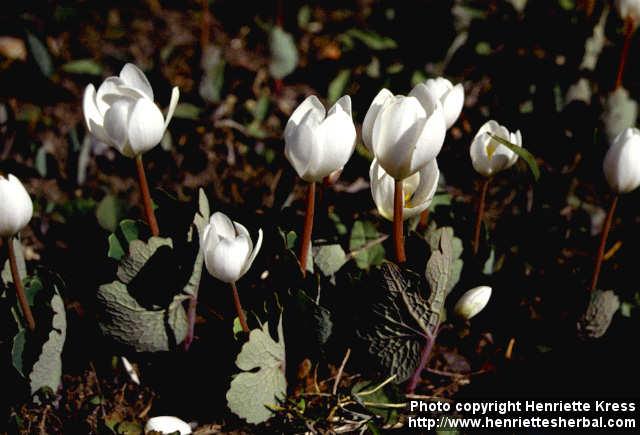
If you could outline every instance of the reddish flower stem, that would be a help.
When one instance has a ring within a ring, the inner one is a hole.
[[[394,195],[393,233],[393,237],[397,264],[401,264],[406,262],[406,258],[404,242],[403,227],[403,180],[395,180]]]
[[[27,300],[25,292],[20,275],[18,270],[13,241],[13,237],[9,237],[6,239],[8,250],[8,254],[11,272],[19,304],[28,329],[32,332],[35,330],[36,324],[31,309]]]
[[[315,208],[315,201],[316,183],[314,182],[310,182],[308,188],[307,195],[305,219],[301,243],[300,246],[299,258],[302,275],[306,277],[306,267],[311,240]]]
[[[238,292],[235,282],[233,282],[229,285],[231,285],[233,293],[234,302],[238,317],[243,330],[245,333],[249,333],[250,331],[243,311]]]
[[[152,236],[156,237],[159,236],[159,230],[153,207],[143,163],[141,154],[136,157],[136,164],[141,194],[142,194],[144,210],[147,222],[151,230]]]
[[[190,347],[193,342],[195,334],[195,325],[197,314],[196,310],[197,306],[197,294],[191,296],[189,303],[187,314],[188,324],[188,329],[187,334],[183,342],[183,347],[184,351],[188,351]]]
[[[430,210],[431,209],[427,208],[420,214],[420,218],[418,226],[418,228],[423,229],[427,228],[427,225],[429,221],[430,214]]]
[[[620,58],[616,80],[614,90],[620,88],[622,85],[622,81],[627,58],[628,56],[632,38],[634,26],[634,22],[631,17],[627,17],[625,21],[624,36],[624,42],[623,47]]]
[[[615,212],[618,200],[618,195],[614,195],[606,217],[601,234],[600,244],[597,253],[592,279],[589,287],[589,291],[592,292],[596,289],[606,246],[608,235],[612,226],[614,214]]]
[[[489,185],[491,178],[487,178],[483,179],[481,188],[480,199],[478,207],[473,241],[473,251],[474,255],[478,253],[479,247],[480,237],[480,233],[483,219],[487,193]]]
[[[406,389],[406,394],[414,394],[416,388],[421,378],[421,374],[426,367],[429,361],[435,340],[435,336],[427,336],[424,346],[421,353],[421,358],[419,363],[416,369],[410,379]]]

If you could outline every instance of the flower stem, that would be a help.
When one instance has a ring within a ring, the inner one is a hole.
[[[403,180],[395,180],[394,195],[393,233],[393,238],[397,263],[401,264],[406,262],[406,258],[403,231]]]
[[[415,390],[420,379],[422,371],[425,369],[430,358],[434,343],[435,343],[435,336],[429,335],[426,339],[423,349],[422,349],[420,361],[414,373],[410,379],[406,389],[406,394],[414,394]]]
[[[8,250],[8,255],[10,264],[10,268],[18,299],[21,310],[29,330],[33,332],[36,326],[34,318],[26,296],[20,275],[18,270],[13,241],[13,237],[9,237],[6,239]]]
[[[476,221],[473,242],[473,251],[474,255],[478,253],[479,248],[480,236],[480,232],[484,216],[484,212],[487,192],[489,184],[491,179],[486,177],[482,182],[480,198],[479,205],[478,205]]]
[[[420,214],[420,218],[418,226],[418,228],[422,229],[426,229],[429,221],[430,214],[430,210],[431,209],[427,208]]]
[[[229,285],[231,285],[233,293],[235,307],[237,312],[238,318],[242,327],[242,328],[245,333],[249,333],[250,331],[243,311],[238,292],[235,281]]]
[[[142,155],[136,155],[136,165],[140,188],[143,199],[143,204],[147,222],[150,228],[152,236],[156,237],[159,236],[159,230],[153,207],[143,163],[142,159]]]
[[[614,89],[618,89],[622,86],[622,82],[624,70],[630,47],[633,33],[634,26],[634,22],[631,17],[627,17],[625,21],[624,36],[624,42],[623,47],[620,58],[616,80]]]
[[[614,215],[618,200],[618,195],[615,195],[613,198],[605,220],[601,234],[600,244],[598,249],[592,278],[589,289],[591,293],[596,289],[603,259],[607,240],[612,224]]]
[[[310,247],[314,216],[315,208],[315,200],[316,182],[310,182],[308,187],[305,219],[304,226],[300,248],[299,258],[302,275],[306,277],[306,268],[309,249]]]
[[[189,305],[187,314],[188,324],[188,329],[187,334],[183,342],[183,350],[188,351],[194,339],[195,326],[196,316],[197,298],[197,294],[192,295],[189,301]]]

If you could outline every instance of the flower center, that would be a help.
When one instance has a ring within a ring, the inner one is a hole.
[[[487,144],[486,148],[486,152],[489,160],[491,160],[496,150],[500,144],[498,142],[493,139],[492,138],[488,144]]]
[[[416,173],[403,181],[404,205],[405,208],[413,208],[412,201],[413,197],[418,186],[420,181],[420,173]]]

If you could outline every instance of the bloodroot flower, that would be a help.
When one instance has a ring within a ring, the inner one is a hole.
[[[425,83],[428,89],[434,93],[440,100],[443,107],[446,126],[447,130],[456,122],[462,110],[464,102],[464,89],[461,83],[454,86],[448,79],[441,77],[433,79],[428,79]]]
[[[305,99],[292,114],[286,126],[284,134],[285,146],[285,155],[300,177],[307,182],[317,182],[333,173],[342,169],[352,155],[355,148],[356,132],[351,113],[351,101],[349,96],[343,96],[327,111],[317,97],[312,95]]]
[[[224,214],[216,211],[212,216],[209,224],[205,227],[201,243],[204,254],[205,265],[210,274],[221,281],[228,283],[234,283],[248,271],[261,247],[263,234],[261,228],[259,231],[258,240],[255,247],[247,230],[244,226],[231,220]]]
[[[436,157],[442,147],[446,132],[446,127],[443,107],[438,97],[424,84],[418,84],[408,96],[394,95],[387,89],[382,89],[374,99],[365,117],[362,128],[363,141],[387,173],[396,180],[401,180],[414,174]]]
[[[421,213],[423,211],[428,208],[432,201],[438,185],[439,175],[439,169],[435,158],[420,170],[411,176],[402,180],[403,186],[403,221]],[[394,193],[395,183],[393,178],[385,172],[383,168],[379,165],[377,160],[374,160],[370,168],[370,181],[372,196],[379,212],[381,216],[390,221],[393,221],[394,209]]]
[[[118,77],[113,76],[105,79],[96,92],[93,84],[89,84],[85,91],[83,101],[83,110],[86,124],[89,131],[99,140],[116,148],[124,155],[131,158],[144,153],[156,146],[160,142],[177,106],[179,95],[179,89],[175,86],[172,91],[171,99],[166,119],[154,101],[153,89],[143,72],[133,64],[129,63],[123,67]]]
[[[479,286],[465,292],[455,304],[454,309],[455,314],[464,319],[470,319],[482,311],[487,304],[491,296],[492,291],[491,287],[485,286]]]
[[[0,237],[12,237],[25,227],[32,218],[33,210],[33,205],[29,195],[18,178],[11,174],[6,178],[0,175]]]
[[[627,128],[616,137],[605,156],[603,163],[603,168],[606,180],[613,191],[619,194],[634,191],[640,184],[640,131],[636,128]]]
[[[495,120],[490,120],[481,127],[474,138],[470,148],[470,155],[474,169],[480,174],[486,177],[490,177],[496,173],[508,168],[515,164],[519,156],[491,136],[497,136],[508,141],[517,146],[522,147],[522,137],[519,130],[514,133],[510,133],[508,129],[498,124]]]

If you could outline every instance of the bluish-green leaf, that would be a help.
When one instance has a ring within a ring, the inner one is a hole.
[[[540,178],[540,171],[538,165],[534,156],[529,151],[522,147],[514,144],[499,136],[491,134],[492,138],[509,149],[525,161],[529,167],[536,181]]]
[[[297,66],[298,60],[298,52],[292,35],[286,32],[280,26],[274,26],[271,30],[269,37],[269,43],[271,55],[271,60],[269,66],[270,75],[276,79],[281,79],[293,72]]]
[[[190,103],[181,103],[177,105],[173,116],[176,118],[191,120],[198,120],[200,116],[201,109],[194,105]]]
[[[329,104],[335,103],[344,93],[346,87],[349,81],[351,74],[350,69],[342,69],[337,75],[330,83],[328,89],[328,100]]]
[[[383,50],[396,48],[397,46],[396,42],[391,38],[382,36],[377,33],[372,31],[368,31],[356,28],[354,28],[347,31],[346,34],[352,38],[356,39],[363,43],[369,48],[373,50]]]
[[[97,76],[101,76],[103,71],[103,67],[92,59],[80,59],[68,62],[62,65],[61,69],[67,73],[76,74],[84,74]]]
[[[46,47],[36,36],[29,32],[27,32],[27,39],[30,51],[34,58],[40,70],[44,76],[49,77],[53,74],[53,66],[51,58],[49,53]]]

